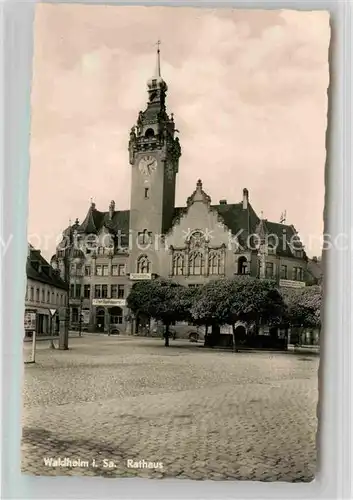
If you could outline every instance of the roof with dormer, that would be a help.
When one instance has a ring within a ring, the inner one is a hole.
[[[175,208],[174,216],[170,229],[177,224],[180,219],[187,214],[189,206],[196,201],[201,201],[207,204],[210,210],[216,212],[220,222],[228,228],[233,235],[237,235],[240,244],[245,247],[248,240],[248,236],[253,234],[274,235],[278,240],[277,254],[283,256],[291,257],[295,256],[289,244],[292,240],[299,239],[295,249],[303,248],[303,258],[306,259],[306,255],[296,230],[294,226],[270,221],[259,217],[249,202],[245,210],[242,202],[231,204],[225,202],[218,204],[211,204],[211,199],[203,189],[201,180],[199,180],[195,190],[187,201],[187,206]],[[124,247],[128,246],[130,214],[130,210],[114,211],[98,211],[94,203],[92,203],[83,222],[80,225],[77,219],[74,226],[69,226],[63,233],[67,235],[74,229],[79,234],[99,234],[104,228],[113,235],[120,236],[121,245]]]
[[[40,250],[35,249],[32,245],[29,245],[28,254],[26,265],[26,272],[27,278],[32,280],[47,284],[56,288],[58,288],[66,291],[68,287],[66,283],[61,279],[59,274],[46,260],[41,254]]]

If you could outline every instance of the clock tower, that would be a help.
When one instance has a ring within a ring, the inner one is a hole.
[[[139,113],[136,125],[131,128],[129,146],[129,158],[132,169],[130,212],[130,273],[140,272],[138,264],[138,259],[142,254],[150,260],[150,268],[149,272],[158,273],[158,266],[155,260],[155,241],[160,247],[160,238],[171,226],[174,213],[176,177],[178,170],[178,164],[181,153],[179,139],[174,136],[176,132],[173,115],[168,115],[166,109],[166,96],[168,88],[166,83],[161,76],[160,65],[160,51],[158,42],[156,74],[147,83],[149,97],[146,109]]]

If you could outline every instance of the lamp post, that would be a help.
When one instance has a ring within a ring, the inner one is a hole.
[[[64,280],[67,286],[67,301],[66,305],[63,309],[62,313],[62,317],[60,319],[59,344],[59,350],[68,350],[69,331],[70,315],[70,295],[71,269],[71,265],[73,246],[73,234],[72,227],[70,227],[70,232],[68,237],[68,241],[66,241],[63,260],[64,264]]]
[[[82,335],[82,317],[83,301],[83,297],[80,297],[80,309],[79,326],[79,337],[83,336]]]

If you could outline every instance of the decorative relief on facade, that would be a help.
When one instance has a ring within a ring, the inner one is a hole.
[[[146,255],[142,255],[138,258],[137,263],[137,273],[143,274],[146,273],[150,273],[151,271],[151,263],[147,256]]]
[[[184,248],[178,248],[170,247],[171,259],[172,259],[171,276],[221,276],[225,274],[225,253],[226,247],[225,245],[215,248],[209,247],[209,242],[204,233],[198,229],[187,236]]]

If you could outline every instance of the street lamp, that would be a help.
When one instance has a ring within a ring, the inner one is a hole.
[[[73,248],[73,231],[70,225],[69,232],[68,241],[69,242],[65,241],[65,247],[63,251],[64,253],[63,259],[64,267],[64,280],[67,286],[67,300],[60,323],[59,340],[59,350],[68,350],[69,331],[70,315],[70,298],[71,268],[71,264]]]
[[[79,337],[83,336],[82,335],[82,316],[83,302],[83,298],[81,295],[80,300],[80,309],[79,326]]]

